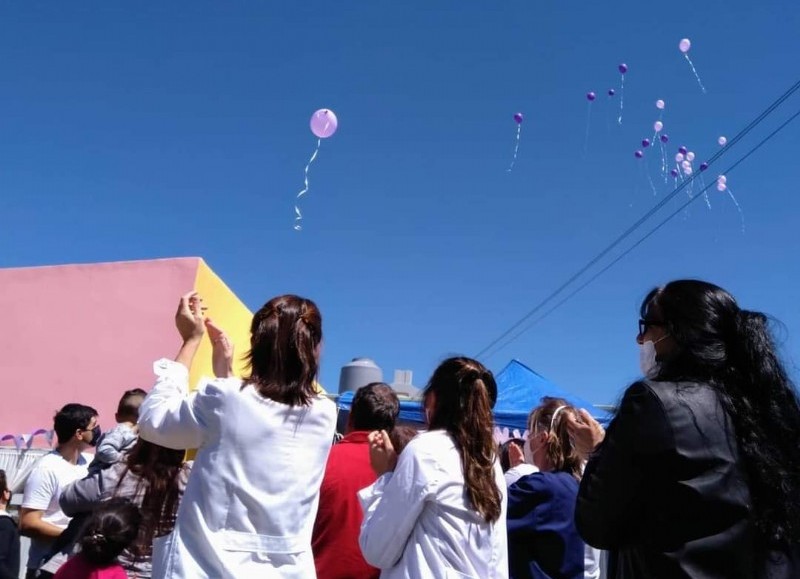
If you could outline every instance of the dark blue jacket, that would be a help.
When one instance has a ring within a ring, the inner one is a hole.
[[[584,579],[584,543],[577,531],[575,523],[575,509],[579,483],[573,476],[565,472],[537,472],[523,477],[509,487],[507,519],[510,579]]]

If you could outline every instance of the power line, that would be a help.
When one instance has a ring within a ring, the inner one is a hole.
[[[701,172],[696,172],[690,178],[685,180],[649,210],[576,272],[505,331],[477,353],[475,357],[480,358],[495,346],[506,338],[571,285],[641,226],[698,177]],[[788,89],[743,129],[728,141],[727,145],[709,158],[705,163],[710,167],[784,102],[800,89],[800,79]]]
[[[691,197],[628,248],[609,263],[593,275],[586,281],[568,294],[540,316],[524,327],[494,350],[493,354],[498,352],[508,346],[575,296],[601,276],[688,207],[700,197],[717,182],[713,181],[695,196]],[[782,124],[722,173],[726,175],[732,172],[735,168],[783,129],[800,115],[800,109]]]

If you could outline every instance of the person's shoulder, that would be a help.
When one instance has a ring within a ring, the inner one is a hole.
[[[403,450],[403,453],[409,451],[414,454],[421,455],[434,455],[448,449],[455,448],[455,444],[450,436],[445,430],[431,430],[418,433],[406,446]]]
[[[314,408],[322,412],[332,413],[335,414],[337,408],[336,403],[324,394],[318,392],[312,399],[311,403]]]

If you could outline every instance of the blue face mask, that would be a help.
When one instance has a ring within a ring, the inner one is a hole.
[[[101,429],[99,425],[96,425],[92,430],[92,436],[93,434],[91,441],[88,443],[92,446],[97,446],[100,436],[101,438],[102,433]]]

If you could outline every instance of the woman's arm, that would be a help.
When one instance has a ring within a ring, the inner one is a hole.
[[[112,487],[109,491],[116,485],[116,482],[101,481],[101,478],[114,467],[108,469],[98,470],[90,474],[84,478],[67,485],[62,492],[59,499],[59,504],[63,512],[69,517],[73,517],[81,513],[90,512],[103,500],[108,497],[103,496],[103,491],[109,483]]]
[[[642,508],[639,502],[641,497],[646,496],[646,487],[654,482],[649,480],[646,457],[663,454],[674,446],[671,428],[660,402],[647,385],[640,382],[633,385],[626,391],[618,413],[610,425],[603,441],[591,457],[585,469],[579,492],[576,508],[576,523],[582,537],[588,544],[601,549],[614,549],[623,545],[637,533],[638,526],[637,521]]]
[[[365,560],[373,566],[383,569],[392,567],[400,558],[427,500],[435,494],[437,482],[434,475],[435,464],[430,457],[420,456],[419,446],[412,443],[404,449],[400,456],[394,472],[386,472],[371,486],[360,491],[359,495],[364,513],[364,518],[361,528],[359,542]]]
[[[202,301],[197,292],[191,292],[182,296],[175,317],[175,323],[183,341],[174,362],[164,359],[158,361],[153,365],[157,380],[155,386],[142,403],[139,413],[139,434],[144,440],[173,449],[197,448],[203,444],[206,429],[201,405],[196,402],[198,392],[188,393],[189,370],[205,331]]]

